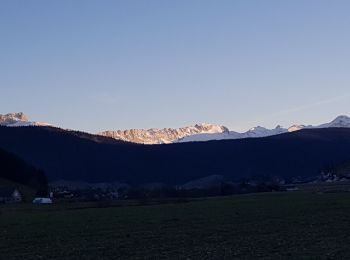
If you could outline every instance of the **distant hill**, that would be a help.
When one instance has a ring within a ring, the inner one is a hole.
[[[33,190],[45,193],[47,189],[47,180],[44,172],[37,169],[24,161],[17,156],[2,149],[0,149],[0,186],[4,186],[9,185],[13,186],[15,184],[19,185],[22,187],[26,186],[29,190]]]
[[[50,127],[22,127],[16,128],[0,127],[0,147],[12,152],[29,162],[44,170],[50,181],[60,180],[92,182],[119,182],[131,184],[156,183],[177,184],[183,184],[190,181],[213,175],[221,175],[227,180],[238,180],[242,178],[259,175],[269,175],[287,178],[294,178],[299,176],[305,178],[319,174],[325,166],[345,161],[350,159],[350,129],[344,128],[306,129],[294,132],[263,138],[249,138],[245,139],[171,144],[165,145],[141,145],[117,141],[110,138],[69,131]]]

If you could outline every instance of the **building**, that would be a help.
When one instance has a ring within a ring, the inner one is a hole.
[[[0,188],[0,203],[17,203],[22,201],[22,195],[18,189],[16,188],[11,187],[7,187],[5,188]]]
[[[38,198],[34,198],[33,203],[34,204],[52,204],[52,202],[51,198],[46,198],[36,197]]]

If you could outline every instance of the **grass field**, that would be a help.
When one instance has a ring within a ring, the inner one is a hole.
[[[0,208],[0,259],[206,259],[350,259],[350,193],[268,193],[198,200],[186,202],[143,206],[130,206],[126,205],[117,207],[94,208],[89,205],[56,205],[35,207],[31,205],[7,206]]]

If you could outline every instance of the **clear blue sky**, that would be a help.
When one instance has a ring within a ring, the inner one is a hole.
[[[33,120],[49,122],[65,128],[79,129],[93,132],[109,129],[115,129],[186,126],[199,122],[221,123],[235,130],[242,130],[257,125],[272,127],[278,124],[288,126],[294,123],[309,123],[314,124],[329,121],[338,114],[350,114],[350,1],[294,0],[285,1],[277,0],[184,0],[164,1],[147,0],[101,1],[80,0],[34,1],[0,0],[0,114],[19,111],[27,113]]]

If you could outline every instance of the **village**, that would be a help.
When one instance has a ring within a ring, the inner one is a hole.
[[[93,184],[77,182],[55,182],[50,184],[45,196],[34,191],[28,192],[28,187],[12,185],[6,185],[0,186],[0,204],[26,203],[39,204],[45,204],[75,202],[104,202],[122,200],[182,198],[198,198],[203,197],[226,196],[251,193],[272,192],[290,192],[308,190],[312,190],[321,192],[350,191],[350,181],[348,175],[338,175],[323,172],[314,178],[302,179],[296,178],[291,181],[287,182],[283,179],[276,177],[260,176],[235,182],[225,181],[222,175],[214,175],[192,181],[182,185],[173,186],[160,183],[154,183],[136,186],[132,186],[120,183],[99,183]]]
[[[114,201],[118,200],[149,199],[188,198],[212,197],[217,196],[227,196],[237,194],[265,192],[290,191],[297,190],[294,185],[280,185],[273,183],[269,183],[245,182],[241,183],[223,182],[208,183],[202,180],[188,183],[180,186],[172,186],[161,184],[150,184],[134,187],[127,185],[87,185],[83,186],[61,185],[49,186],[48,196],[38,196],[38,194],[24,192],[26,189],[22,187],[0,187],[0,204],[26,203],[41,204],[63,203],[72,202]]]

